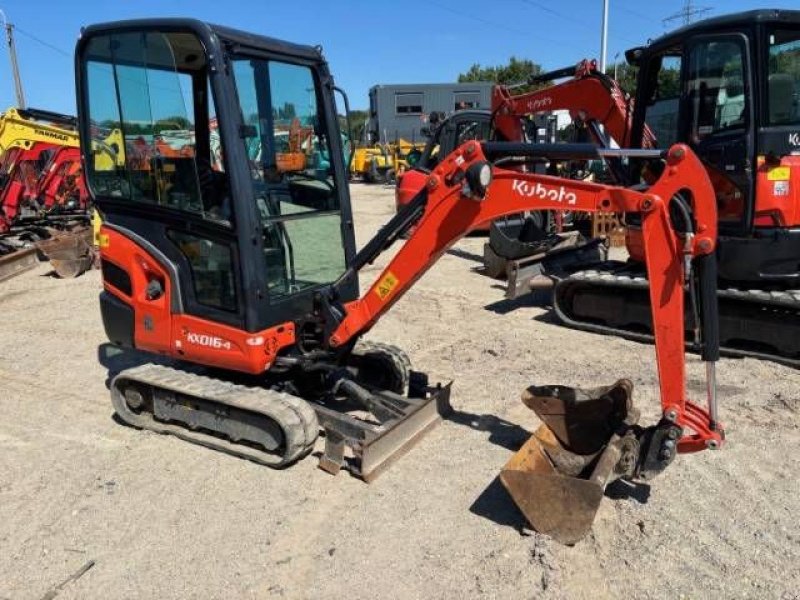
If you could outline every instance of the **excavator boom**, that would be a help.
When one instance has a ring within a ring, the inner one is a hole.
[[[598,70],[596,61],[583,60],[574,67],[566,68],[539,75],[527,83],[538,84],[567,76],[567,80],[521,94],[513,94],[513,88],[500,85],[494,87],[492,97],[492,108],[496,130],[500,137],[509,141],[523,141],[525,136],[521,117],[557,110],[568,110],[573,121],[580,122],[587,126],[594,141],[604,147],[608,147],[608,137],[613,138],[619,146],[626,148],[637,146],[631,138],[634,103],[615,80]],[[656,148],[653,133],[645,127],[641,148]]]
[[[417,221],[412,235],[364,295],[341,308],[341,319],[328,341],[337,348],[369,329],[457,239],[486,222],[521,211],[558,208],[591,212],[606,211],[641,214],[653,320],[661,401],[662,421],[644,429],[637,424],[639,414],[632,404],[633,385],[627,379],[607,388],[586,391],[560,386],[530,387],[523,395],[523,402],[535,411],[544,423],[504,468],[500,478],[525,516],[536,529],[570,545],[588,533],[608,481],[620,477],[648,479],[664,470],[677,453],[719,448],[725,436],[717,414],[714,369],[718,348],[715,292],[716,205],[713,190],[701,161],[685,146],[677,145],[666,151],[605,151],[591,145],[538,145],[496,142],[468,142],[448,157],[430,174],[425,189],[357,256],[354,268],[372,261],[378,250]],[[507,170],[489,163],[490,157],[498,164],[509,157],[571,156],[576,159],[604,157],[605,153],[665,159],[667,165],[660,179],[644,191]],[[699,283],[701,322],[709,381],[707,409],[687,399],[684,348],[684,282],[693,285]],[[679,205],[688,228],[679,236],[670,218],[670,205]],[[691,206],[682,196],[691,190]]]

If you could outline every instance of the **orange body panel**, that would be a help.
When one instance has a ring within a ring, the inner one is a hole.
[[[295,331],[293,323],[283,324],[255,333],[185,314],[172,313],[172,297],[174,293],[167,270],[131,239],[109,227],[103,226],[100,232],[101,258],[118,266],[130,275],[132,292],[128,295],[104,280],[104,289],[134,308],[135,317],[134,342],[137,349],[181,358],[205,365],[259,375],[269,369],[281,349],[295,344]],[[158,299],[147,299],[146,286],[153,279],[158,280],[165,292]]]
[[[768,164],[762,158],[758,161],[756,177],[756,196],[754,222],[757,227],[762,226],[793,227],[800,226],[800,156],[787,155],[780,159],[780,164]]]

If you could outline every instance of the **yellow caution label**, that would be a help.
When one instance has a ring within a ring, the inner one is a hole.
[[[388,270],[383,277],[378,283],[375,288],[375,292],[381,300],[383,300],[390,295],[399,282],[398,278]]]
[[[102,234],[102,233],[97,236],[98,244],[99,248],[108,248],[110,245],[110,238],[108,234]]]
[[[790,168],[787,166],[782,166],[780,167],[776,167],[768,171],[768,181],[786,181],[790,180]]]

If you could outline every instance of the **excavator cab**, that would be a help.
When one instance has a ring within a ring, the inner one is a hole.
[[[701,159],[715,190],[720,234],[717,250],[719,282],[720,342],[729,355],[764,358],[797,366],[800,362],[800,305],[796,292],[800,283],[800,200],[797,183],[800,173],[800,116],[798,100],[800,89],[800,10],[754,10],[698,21],[654,40],[645,47],[630,49],[625,56],[638,71],[634,103],[623,103],[624,127],[615,128],[630,140],[619,145],[664,150],[676,143],[684,143]],[[646,341],[654,326],[646,313],[647,287],[643,273],[645,254],[638,214],[626,215],[626,243],[631,261],[610,261],[567,274],[554,289],[554,308],[563,323],[582,329]],[[614,170],[615,180],[630,185],[649,185],[663,173],[664,161],[631,157],[621,172]],[[687,320],[687,333],[694,337],[691,320]]]
[[[182,306],[185,313],[255,333],[310,311],[315,290],[341,276],[355,250],[349,196],[331,77],[319,48],[294,45],[189,20],[157,20],[92,26],[84,31],[77,50],[81,135],[88,156],[86,178],[109,228],[122,228],[149,241],[155,255],[178,267],[170,304]],[[137,341],[137,347],[157,349],[170,342],[160,327],[134,327],[130,320],[111,317],[123,310],[107,297],[103,307],[115,339]],[[104,143],[108,131],[120,131],[125,140],[123,165],[92,159],[89,145]],[[153,323],[168,323],[171,305],[144,298]],[[324,170],[314,167],[305,158],[316,148],[331,158]],[[124,290],[129,286],[112,267],[103,274]],[[345,301],[357,297],[356,278],[341,290]],[[186,357],[204,350],[186,345]]]
[[[327,435],[321,465],[333,473],[344,467],[367,481],[448,410],[449,387],[430,388],[423,374],[410,372],[406,355],[392,346],[355,341],[333,352],[325,344],[334,311],[324,300],[335,281],[337,306],[358,299],[358,272],[349,268],[356,253],[345,160],[334,96],[334,83],[319,47],[302,46],[192,20],[161,19],[109,23],[85,28],[75,51],[81,143],[87,183],[104,221],[98,236],[104,287],[99,303],[108,339],[118,347],[142,350],[257,378],[260,401],[233,386],[223,401],[210,394],[193,397],[182,387],[164,388],[151,372],[120,375],[111,394],[117,412],[128,424],[175,435],[271,466],[287,465],[311,451],[321,426]],[[120,148],[115,162],[97,151],[112,145]],[[186,429],[206,431],[193,437]],[[170,382],[187,374],[169,374]],[[194,383],[180,380],[194,391]]]
[[[796,257],[800,254],[800,212],[789,182],[797,177],[796,152],[800,149],[798,101],[800,58],[800,10],[754,10],[700,21],[659,38],[646,47],[633,49],[625,55],[639,70],[632,139],[641,139],[645,123],[653,131],[659,149],[680,141],[688,144],[706,164],[717,195],[720,223],[719,268],[721,279],[747,287],[795,287],[800,278]]]

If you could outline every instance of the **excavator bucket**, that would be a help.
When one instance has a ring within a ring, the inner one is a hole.
[[[503,468],[500,477],[503,484],[534,529],[568,545],[575,544],[589,532],[609,481],[632,473],[638,456],[639,444],[632,429],[638,419],[638,414],[632,406],[632,382],[621,380],[611,386],[589,390],[557,386],[530,387],[523,394],[522,401],[544,422]]]
[[[50,238],[36,244],[37,249],[50,263],[57,275],[63,279],[69,279],[77,277],[92,268],[95,258],[95,253],[93,247],[93,230],[91,226],[77,228],[71,231],[58,232]]]

